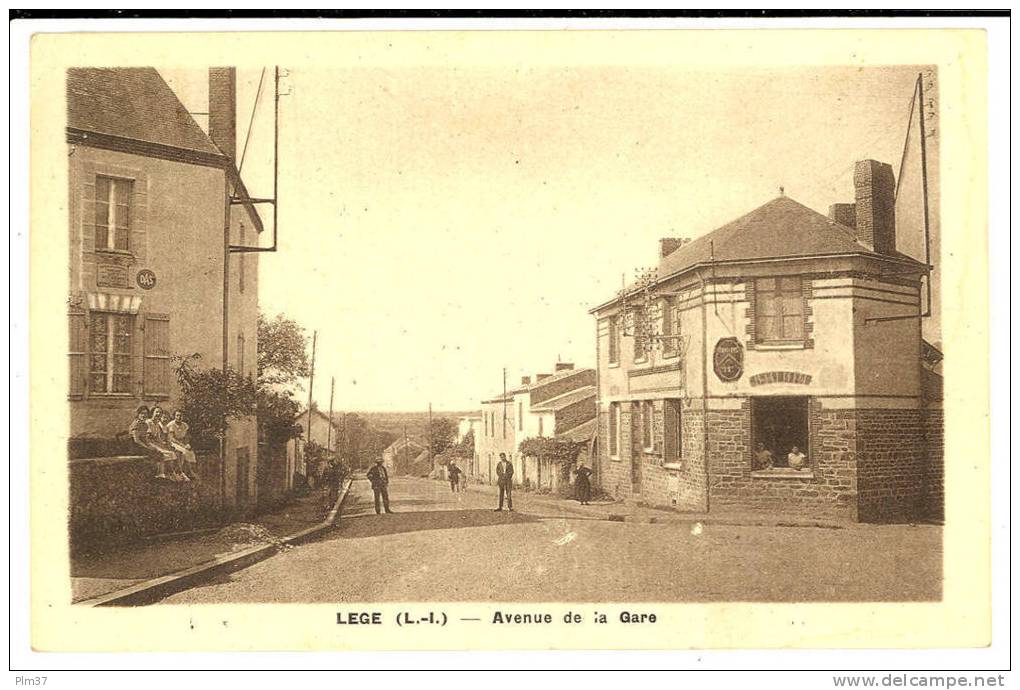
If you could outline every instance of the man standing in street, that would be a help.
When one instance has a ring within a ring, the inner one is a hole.
[[[512,479],[514,471],[513,465],[508,461],[505,453],[500,453],[500,460],[496,468],[497,478],[497,482],[499,489],[499,506],[496,511],[502,511],[505,496],[509,511],[513,511],[512,502]]]
[[[455,460],[451,460],[447,467],[447,472],[452,492],[456,492],[460,491],[460,481],[462,473]]]
[[[376,459],[376,464],[368,471],[367,476],[372,486],[374,494],[374,502],[376,514],[381,514],[380,503],[380,498],[387,514],[394,512],[389,508],[388,487],[388,473],[384,465],[381,457]]]

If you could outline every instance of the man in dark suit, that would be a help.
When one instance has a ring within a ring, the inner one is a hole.
[[[500,460],[496,467],[497,481],[499,489],[499,506],[496,510],[497,512],[503,510],[504,498],[506,498],[509,511],[513,511],[512,502],[512,489],[513,483],[512,479],[514,471],[513,465],[508,461],[505,453],[500,453]]]
[[[389,508],[388,487],[388,474],[381,457],[376,460],[376,464],[368,471],[367,476],[372,486],[374,497],[375,512],[381,515],[380,502],[380,498],[387,514],[394,512]]]

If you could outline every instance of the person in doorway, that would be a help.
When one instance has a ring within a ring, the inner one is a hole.
[[[504,499],[506,500],[509,511],[513,511],[512,502],[512,494],[514,469],[512,463],[509,462],[505,453],[499,453],[500,459],[496,466],[497,482],[499,490],[499,506],[495,511],[503,511]]]
[[[758,443],[755,454],[755,465],[754,469],[759,470],[764,470],[771,469],[774,465],[774,457],[772,451],[765,447],[764,443]]]
[[[191,480],[197,480],[197,458],[191,446],[189,428],[182,410],[178,409],[174,413],[173,419],[166,427],[168,441],[172,449],[180,456],[184,474]]]
[[[392,513],[389,505],[388,488],[388,472],[381,457],[376,460],[375,465],[369,469],[367,476],[372,486],[374,497],[375,514],[381,514],[380,500],[387,514]]]
[[[799,450],[798,446],[794,445],[787,457],[789,467],[796,470],[802,470],[806,465],[806,455]]]
[[[592,470],[586,466],[582,462],[575,471],[575,487],[577,500],[583,505],[589,505],[591,498],[591,480]]]
[[[168,479],[166,472],[166,464],[174,461],[175,455],[172,451],[159,449],[152,441],[150,433],[150,411],[147,406],[141,405],[136,410],[136,417],[129,427],[128,431],[134,443],[144,449],[148,455],[157,461],[157,470],[156,479]]]
[[[447,468],[447,472],[452,492],[456,492],[460,491],[460,484],[462,472],[460,468],[457,465],[455,460],[451,460]]]

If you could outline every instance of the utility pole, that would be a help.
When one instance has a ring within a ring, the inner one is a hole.
[[[312,399],[314,380],[314,374],[316,351],[317,331],[313,331],[313,344],[309,388],[308,417],[306,443],[306,445],[311,442],[312,403]]]
[[[506,397],[507,393],[506,386],[506,369],[504,366],[503,371],[503,385],[502,408],[502,433],[504,440],[506,437],[506,431],[507,413],[506,409],[507,403]]]
[[[407,428],[406,423],[403,426],[404,447],[403,448],[406,458],[409,451],[407,433]],[[395,471],[398,463],[394,462],[394,469]],[[399,456],[395,452],[395,461]]]
[[[335,377],[331,377],[331,388],[329,412],[329,421],[327,433],[327,444],[326,448],[328,452],[332,450],[331,442],[332,440],[333,416],[334,387],[335,383]]]

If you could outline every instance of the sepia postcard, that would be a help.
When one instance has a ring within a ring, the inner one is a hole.
[[[982,646],[990,642],[987,242],[987,56],[983,32],[959,30],[689,30],[36,34],[31,57],[32,645],[46,651],[621,649]]]

